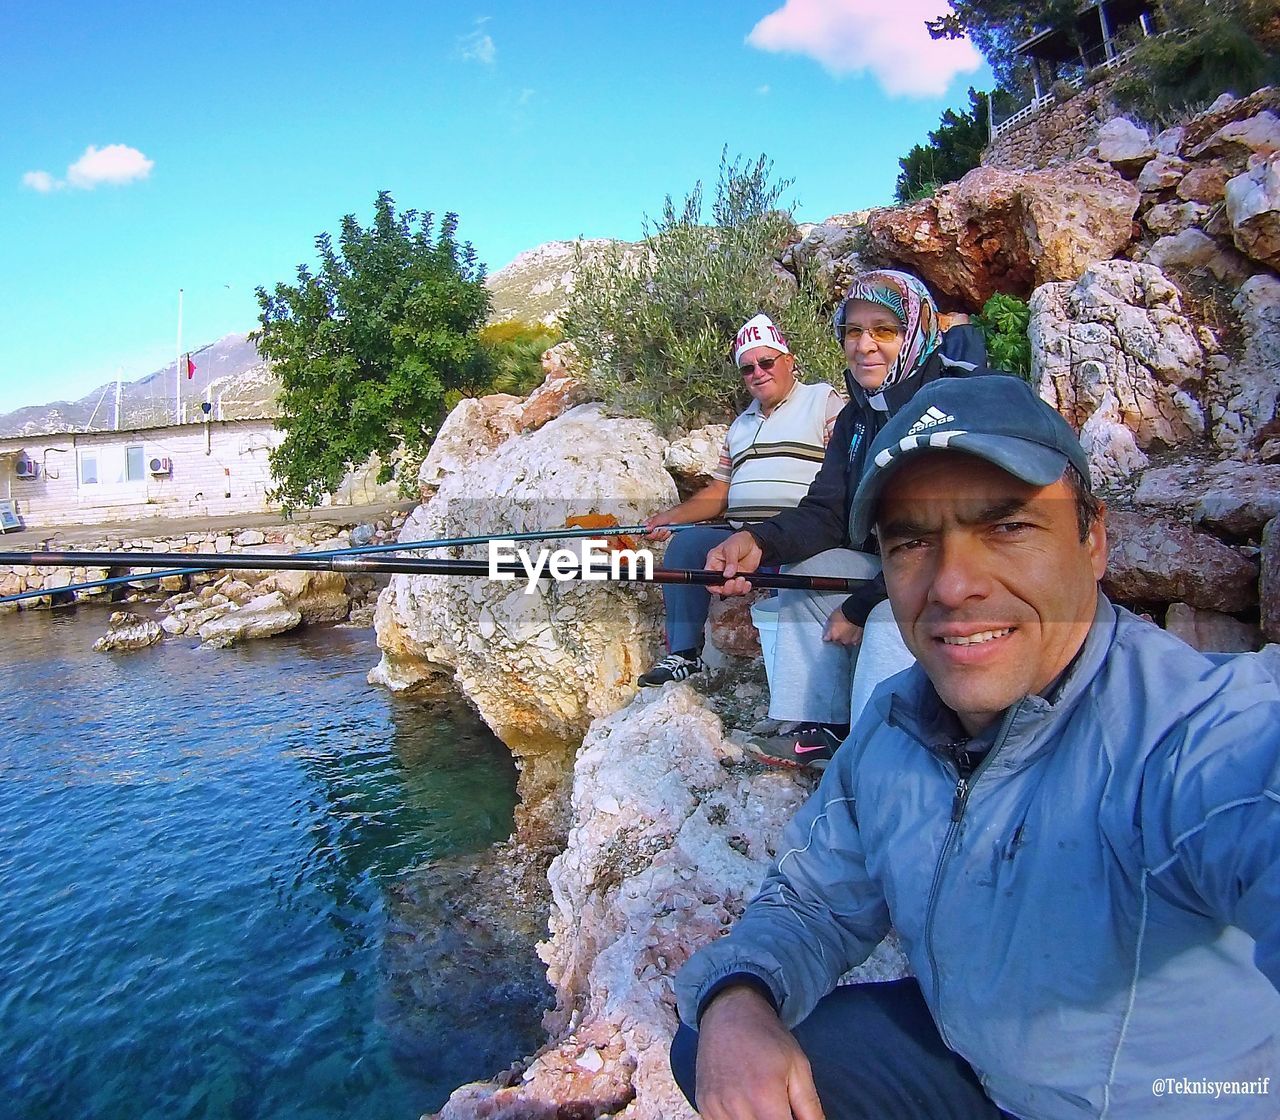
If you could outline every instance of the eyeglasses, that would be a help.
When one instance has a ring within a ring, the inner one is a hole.
[[[886,324],[879,324],[866,328],[853,324],[849,324],[844,327],[844,337],[846,341],[860,342],[864,334],[869,334],[873,341],[879,344],[884,344],[894,341],[903,333],[899,328]]]
[[[769,372],[778,360],[778,356],[771,358],[763,358],[753,363],[747,363],[738,367],[739,371],[742,376],[749,376],[757,367],[764,372]]]

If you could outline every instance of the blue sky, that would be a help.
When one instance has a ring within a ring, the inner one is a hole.
[[[944,0],[773,0],[616,6],[597,3],[277,2],[156,3],[139,0],[0,0],[0,411],[84,394],[117,374],[132,380],[174,359],[179,288],[183,289],[184,350],[257,325],[255,287],[293,278],[297,264],[314,260],[313,239],[349,212],[367,222],[378,190],[390,189],[399,207],[460,214],[460,230],[493,272],[541,242],[584,235],[634,239],[668,193],[681,197],[699,180],[714,184],[720,153],[770,156],[803,221],[890,201],[900,158],[973,86],[990,88],[990,74],[966,43],[934,43],[921,30],[924,18],[945,8]]]

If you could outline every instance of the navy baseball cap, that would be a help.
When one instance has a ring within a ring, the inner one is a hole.
[[[851,507],[850,540],[863,541],[874,525],[878,500],[888,478],[904,462],[924,451],[944,449],[962,451],[992,463],[1011,475],[1034,486],[1048,486],[1060,479],[1069,464],[1077,468],[1087,487],[1090,482],[1089,460],[1067,421],[1022,379],[1008,375],[943,378],[923,387],[890,419],[874,440]]]

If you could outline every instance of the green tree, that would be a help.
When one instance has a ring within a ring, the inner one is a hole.
[[[432,213],[407,210],[397,215],[391,195],[383,190],[377,197],[373,224],[365,230],[351,214],[343,217],[337,245],[326,231],[316,238],[319,267],[298,266],[296,285],[278,283],[271,294],[259,286],[260,326],[253,339],[282,382],[278,424],[287,434],[269,458],[277,484],[275,494],[287,510],[316,503],[337,488],[345,474],[377,453],[382,461],[380,482],[392,477],[391,455],[403,448],[408,461],[420,461],[443,414],[446,394],[483,374],[477,331],[490,307],[483,268],[470,244],[456,241],[457,215],[447,213],[436,232]]]
[[[575,288],[564,319],[564,331],[585,360],[594,389],[615,412],[648,418],[669,431],[731,417],[745,402],[729,353],[735,332],[758,311],[768,312],[785,334],[808,372],[835,381],[844,362],[831,334],[829,312],[817,283],[806,272],[798,284],[778,265],[778,256],[796,236],[795,222],[778,203],[789,182],[774,182],[765,156],[746,164],[723,156],[709,224],[703,224],[703,193],[699,182],[679,207],[667,196],[660,219],[652,228],[646,218],[644,241],[636,247],[615,246],[591,259],[579,255]]]
[[[516,320],[506,320],[485,326],[479,331],[480,353],[479,372],[483,374],[483,384],[474,392],[452,391],[446,394],[446,404],[450,409],[464,396],[504,393],[524,396],[543,382],[545,375],[541,360],[544,352],[564,339],[559,328],[541,323],[531,324]]]
[[[938,128],[929,132],[927,145],[914,145],[905,157],[899,158],[900,170],[895,189],[895,196],[900,203],[933,191],[937,186],[958,180],[968,171],[978,166],[989,137],[988,112],[988,95],[972,88],[968,89],[969,109],[958,113],[949,108],[943,112]]]
[[[1029,83],[1026,70],[1014,53],[1014,48],[1037,30],[1056,29],[1067,33],[1072,42],[1076,41],[1074,19],[1079,7],[1078,0],[949,0],[951,12],[925,23],[932,37],[949,39],[968,37],[991,67],[999,87],[1018,94],[1027,94]]]

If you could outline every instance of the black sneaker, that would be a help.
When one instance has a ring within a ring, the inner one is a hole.
[[[835,731],[823,724],[803,726],[793,734],[755,741],[750,745],[760,761],[770,764],[824,770],[843,740]]]
[[[689,657],[681,653],[670,653],[638,678],[638,684],[643,687],[656,687],[672,681],[682,681],[691,675],[705,670],[706,666],[700,656]]]

